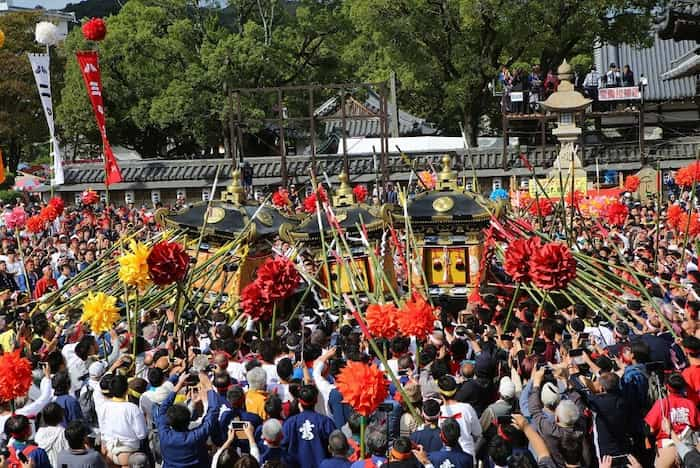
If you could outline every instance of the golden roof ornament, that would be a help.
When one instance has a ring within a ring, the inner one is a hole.
[[[236,204],[241,205],[245,204],[246,198],[245,191],[240,182],[241,178],[241,174],[239,170],[235,169],[232,174],[232,180],[231,185],[229,185],[224,193],[222,193],[222,200],[228,202]]]
[[[338,177],[340,184],[333,197],[333,207],[341,207],[350,206],[354,204],[354,194],[352,188],[349,184],[348,180],[348,176],[345,172],[341,172]]]
[[[442,169],[438,176],[436,187],[438,191],[458,191],[459,189],[457,181],[457,173],[451,169],[451,158],[449,155],[445,154],[442,159]]]

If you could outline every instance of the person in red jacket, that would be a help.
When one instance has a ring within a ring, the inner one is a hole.
[[[55,291],[58,287],[57,282],[53,277],[51,267],[48,265],[42,269],[43,276],[37,281],[36,286],[34,290],[34,298],[38,299],[42,296],[52,287]]]
[[[659,467],[672,466],[676,456],[676,451],[672,444],[670,431],[682,435],[686,429],[695,430],[700,426],[700,420],[698,411],[694,403],[682,395],[687,386],[682,376],[675,372],[668,377],[666,384],[667,396],[656,401],[646,416],[645,421],[649,428],[651,433],[656,436],[656,446],[658,450],[658,454],[655,466]]]
[[[697,407],[700,402],[700,339],[693,336],[688,336],[683,339],[682,347],[689,361],[689,366],[683,370],[682,374],[687,386],[687,396]]]

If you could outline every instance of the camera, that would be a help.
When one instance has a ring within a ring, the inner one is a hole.
[[[200,379],[198,374],[197,373],[193,373],[191,372],[187,377],[185,382],[187,386],[191,387],[194,386],[198,385],[200,383]]]

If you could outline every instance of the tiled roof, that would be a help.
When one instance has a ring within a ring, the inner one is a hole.
[[[220,167],[219,186],[229,183],[234,164],[228,159],[203,159],[199,160],[154,160],[120,161],[124,182],[114,186],[116,190],[159,188],[200,188],[211,186],[218,167]],[[464,173],[470,173],[472,162],[479,177],[518,175],[523,176],[529,174],[516,152],[507,155],[508,170],[503,170],[504,163],[501,149],[472,151],[467,157],[462,150],[453,160],[458,171],[465,165]],[[595,164],[596,159],[602,168],[608,165],[621,170],[628,165],[639,167],[640,158],[638,145],[634,144],[585,146],[582,161],[584,165]],[[673,167],[672,162],[694,159],[700,148],[700,139],[678,139],[647,148],[650,161],[660,160],[663,167]],[[74,190],[102,185],[104,178],[103,164],[98,163],[65,165],[65,185],[57,190]],[[255,180],[272,184],[279,183],[281,165],[278,157],[252,157],[245,160],[252,166]],[[375,179],[373,154],[354,155],[349,158],[350,175],[353,180],[371,181]],[[311,167],[311,159],[308,155],[287,157],[288,176],[296,181],[308,180]],[[343,158],[336,155],[317,156],[316,174],[334,177],[343,170]],[[527,158],[533,166],[540,168],[550,167],[556,156],[557,148],[547,147],[544,152],[539,147],[526,149]],[[389,154],[388,170],[392,178],[405,179],[409,171],[404,159],[400,155]],[[428,152],[409,155],[416,160],[416,167],[427,167],[429,163],[439,165],[443,152]]]

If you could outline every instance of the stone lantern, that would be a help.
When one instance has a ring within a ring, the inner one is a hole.
[[[557,70],[560,81],[557,91],[550,95],[548,99],[542,103],[546,109],[558,115],[557,126],[552,132],[559,140],[561,147],[548,178],[543,185],[550,196],[563,196],[573,188],[584,193],[587,189],[587,182],[586,173],[577,154],[576,144],[582,132],[581,128],[576,127],[575,114],[582,111],[593,102],[586,98],[582,94],[575,90],[572,83],[573,73],[572,67],[564,60]],[[560,194],[560,180],[565,180],[564,194]]]

